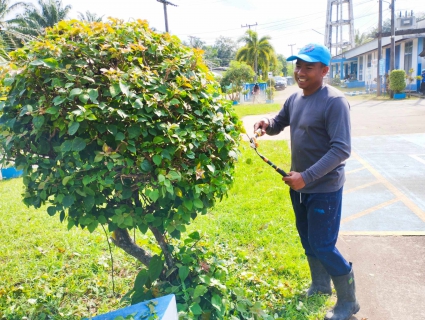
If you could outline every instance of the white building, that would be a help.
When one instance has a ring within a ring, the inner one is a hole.
[[[348,88],[376,88],[376,80],[379,67],[383,84],[385,81],[385,74],[388,74],[390,69],[390,55],[391,37],[382,37],[382,43],[381,62],[378,61],[378,38],[372,40],[372,41],[333,57],[331,61],[330,72],[330,78],[334,78],[338,74],[341,80],[348,79],[346,82]],[[406,74],[414,76],[421,74],[421,70],[425,68],[425,32],[416,34],[395,36],[395,53],[394,68],[406,70]],[[419,31],[425,30],[425,19],[417,23],[415,17],[411,16],[409,17],[399,17],[396,24],[397,30],[410,29],[415,29]],[[411,85],[407,85],[408,90],[419,91],[420,82],[415,80]],[[403,21],[407,19],[413,23],[403,27]],[[409,69],[413,69],[413,74],[409,74]]]

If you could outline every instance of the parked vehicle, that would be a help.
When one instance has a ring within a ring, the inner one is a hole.
[[[289,76],[285,77],[287,81],[287,85],[292,85],[294,84],[294,80],[292,76]]]
[[[287,86],[287,82],[286,78],[280,76],[276,76],[275,78],[274,76],[275,84],[275,89],[278,90],[284,90]]]

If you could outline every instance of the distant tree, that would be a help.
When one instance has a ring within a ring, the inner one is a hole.
[[[224,93],[225,91],[229,96],[229,100],[239,100],[239,94],[242,90],[244,83],[250,82],[254,79],[255,74],[250,66],[249,66],[244,62],[235,61],[231,61],[229,69],[224,73],[222,79],[220,80],[220,84]]]
[[[78,19],[82,21],[89,22],[102,22],[103,16],[99,16],[95,13],[89,12],[91,11],[86,11],[85,15],[84,13],[78,12]]]
[[[357,47],[369,42],[374,38],[372,37],[370,37],[370,35],[366,33],[361,33],[361,35],[359,30],[355,30],[355,46]]]
[[[241,42],[245,42],[245,46],[239,49],[236,55],[236,60],[245,62],[249,65],[252,66],[254,70],[256,75],[258,75],[258,67],[261,66],[264,73],[266,73],[270,64],[275,57],[274,49],[269,40],[272,38],[269,36],[265,36],[259,39],[257,32],[251,30],[247,30],[245,35],[238,40]]]
[[[11,20],[14,24],[14,30],[27,35],[37,36],[45,33],[45,28],[53,26],[60,21],[66,19],[71,9],[71,5],[63,6],[62,1],[58,0],[38,0],[38,7],[32,4],[28,4],[24,12],[24,13],[18,15],[15,19]]]
[[[382,32],[390,32],[391,30],[391,19],[385,19],[387,20],[383,21],[382,28]],[[367,38],[371,38],[372,39],[376,38],[376,34],[378,33],[378,26],[371,28],[367,34]]]
[[[217,58],[220,59],[220,65],[223,66],[228,66],[230,65],[230,61],[235,59],[235,57],[237,50],[237,43],[230,38],[222,36],[218,37],[215,42],[213,47],[217,50]]]
[[[188,39],[188,41],[183,41],[183,44],[189,47],[201,49],[203,49],[205,45],[205,42],[203,41],[198,37],[193,36],[189,36]]]
[[[288,72],[287,68],[287,64],[288,64],[286,59],[282,54],[278,54],[277,56],[277,60],[281,63],[282,67],[280,71],[281,72],[282,72],[284,76],[287,76],[287,72]]]
[[[200,38],[192,36],[189,36],[189,37],[188,41],[183,41],[183,44],[189,47],[195,48],[196,49],[200,49],[204,51],[204,61],[209,68],[211,69],[220,66],[220,60],[217,56],[217,50],[212,46],[207,46],[205,42],[200,39]]]

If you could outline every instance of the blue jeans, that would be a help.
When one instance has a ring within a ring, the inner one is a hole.
[[[339,276],[348,274],[351,270],[351,266],[343,257],[335,246],[337,241],[339,230],[341,217],[342,197],[342,188],[336,192],[322,193],[303,194],[290,189],[290,195],[296,219],[296,226],[306,255],[319,259],[327,271],[332,276]]]

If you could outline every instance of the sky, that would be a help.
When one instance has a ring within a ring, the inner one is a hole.
[[[169,32],[183,40],[187,40],[188,36],[198,37],[208,45],[212,45],[219,36],[229,37],[236,41],[244,34],[250,25],[250,29],[256,31],[260,37],[267,35],[271,37],[271,42],[277,54],[282,54],[287,57],[298,52],[300,48],[310,42],[324,43],[327,4],[328,0],[297,0],[293,1],[275,0],[167,0],[178,7],[168,5],[167,9]],[[62,4],[70,4],[72,8],[70,18],[76,18],[79,12],[89,11],[105,18],[109,16],[122,19],[126,21],[130,19],[141,19],[148,20],[150,26],[155,28],[159,31],[165,31],[164,12],[163,4],[155,0],[62,0]],[[354,29],[361,32],[366,32],[378,24],[378,0],[353,0]],[[395,12],[404,11],[424,12],[425,8],[419,4],[424,0],[395,0]],[[383,20],[390,18],[389,4],[386,0],[383,4]]]

